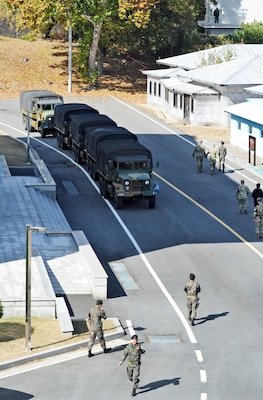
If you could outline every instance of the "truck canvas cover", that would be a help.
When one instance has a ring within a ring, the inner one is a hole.
[[[69,103],[67,104],[63,104],[56,106],[54,114],[54,124],[55,128],[63,132],[65,128],[65,126],[69,123],[71,115],[77,115],[81,114],[94,113],[98,114],[99,112],[95,109],[94,108],[82,103]]]
[[[96,159],[97,148],[100,142],[107,140],[119,140],[123,139],[124,140],[128,139],[129,140],[133,140],[137,141],[138,140],[137,136],[126,129],[121,127],[117,127],[106,125],[107,126],[93,127],[85,128],[85,147],[89,153]]]
[[[105,167],[109,160],[113,160],[118,161],[121,157],[121,161],[126,162],[133,161],[137,161],[137,156],[139,161],[146,161],[150,159],[152,164],[152,155],[150,150],[140,143],[136,141],[130,140],[121,141],[115,140],[117,141],[105,141],[101,142],[98,146],[97,153],[97,163],[100,171],[105,172]]]
[[[20,97],[20,107],[25,109],[28,111],[33,111],[33,101],[43,99],[41,100],[47,99],[51,100],[53,99],[57,99],[61,101],[63,104],[63,97],[53,92],[46,90],[33,90],[29,91],[25,91],[21,92]]]
[[[73,115],[70,119],[69,131],[71,136],[75,139],[74,140],[78,142],[80,138],[80,136],[84,136],[81,140],[82,142],[84,141],[85,131],[86,128],[92,126],[107,125],[111,125],[117,127],[117,124],[110,118],[105,115],[92,113],[88,113],[90,114],[78,115]]]

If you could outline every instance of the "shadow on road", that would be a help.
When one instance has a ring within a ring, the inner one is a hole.
[[[0,400],[28,400],[34,398],[34,396],[30,394],[23,392],[9,389],[1,388],[0,391]]]
[[[196,318],[195,321],[195,325],[197,325],[205,323],[209,321],[214,320],[218,318],[227,316],[230,313],[228,312],[222,312],[224,313],[216,314],[211,314],[205,317],[200,318]],[[196,322],[196,321],[200,321],[201,322]]]
[[[136,394],[144,393],[161,388],[162,387],[169,385],[178,385],[180,384],[180,380],[181,378],[177,377],[179,378],[167,379],[151,382],[144,386],[140,386],[140,392],[139,392]]]

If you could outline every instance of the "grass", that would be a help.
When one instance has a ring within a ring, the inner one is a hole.
[[[84,341],[89,339],[89,335],[87,323],[84,321],[73,321],[74,332],[72,337],[65,337],[61,331],[58,320],[52,319],[32,318],[31,325],[31,341],[32,349],[30,354],[36,354],[45,351],[79,342]],[[0,321],[0,362],[4,362],[10,360],[30,355],[26,349],[25,328],[25,318],[2,318]],[[105,320],[103,323],[103,331],[109,333],[114,332],[115,328],[112,320]]]

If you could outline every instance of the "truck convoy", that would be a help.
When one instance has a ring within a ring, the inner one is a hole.
[[[150,208],[155,208],[156,196],[159,192],[159,186],[152,176],[153,164],[151,151],[139,142],[137,136],[126,129],[122,127],[118,127],[116,123],[106,115],[99,114],[98,111],[84,104],[76,103],[70,103],[57,106],[54,112],[54,125],[56,132],[57,140],[59,148],[70,148],[73,152],[74,156],[74,160],[81,164],[87,165],[88,171],[94,180],[99,180],[100,194],[107,199],[113,199],[116,208],[120,210],[123,206],[124,199],[147,199]]]
[[[30,132],[34,130],[40,132],[42,138],[49,134],[54,134],[54,110],[57,105],[63,104],[63,97],[57,94],[47,90],[31,90],[21,92],[20,97],[20,109],[22,114],[23,126],[26,131],[29,127]]]

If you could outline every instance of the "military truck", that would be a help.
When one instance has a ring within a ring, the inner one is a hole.
[[[65,103],[67,104],[62,104],[55,107],[54,116],[54,124],[55,132],[57,140],[58,147],[62,149],[70,149],[72,144],[71,141],[71,137],[69,134],[69,126],[72,115],[79,115],[92,113],[96,114],[100,113],[97,110],[83,103]]]
[[[156,196],[159,192],[159,186],[157,182],[152,179],[152,171],[153,167],[152,160],[152,155],[150,150],[137,141],[131,140],[127,141],[119,140],[103,141],[97,146],[97,169],[99,176],[99,185],[101,195],[105,198],[112,198],[117,209],[122,209],[124,199],[143,199],[147,200],[150,208],[155,208]]]
[[[46,135],[50,134],[54,135],[54,110],[57,105],[63,104],[63,97],[57,94],[47,90],[30,90],[21,92],[20,97],[20,108],[22,115],[23,125],[25,130],[27,130],[29,126],[30,131],[36,131],[40,132],[42,138],[46,136]]]
[[[89,114],[72,115],[69,125],[69,134],[72,145],[72,149],[75,161],[82,164],[85,164],[87,160],[87,151],[85,147],[85,140],[86,130],[88,127],[108,126],[112,126],[117,127],[116,123],[112,119],[107,116],[102,114],[88,113]]]

